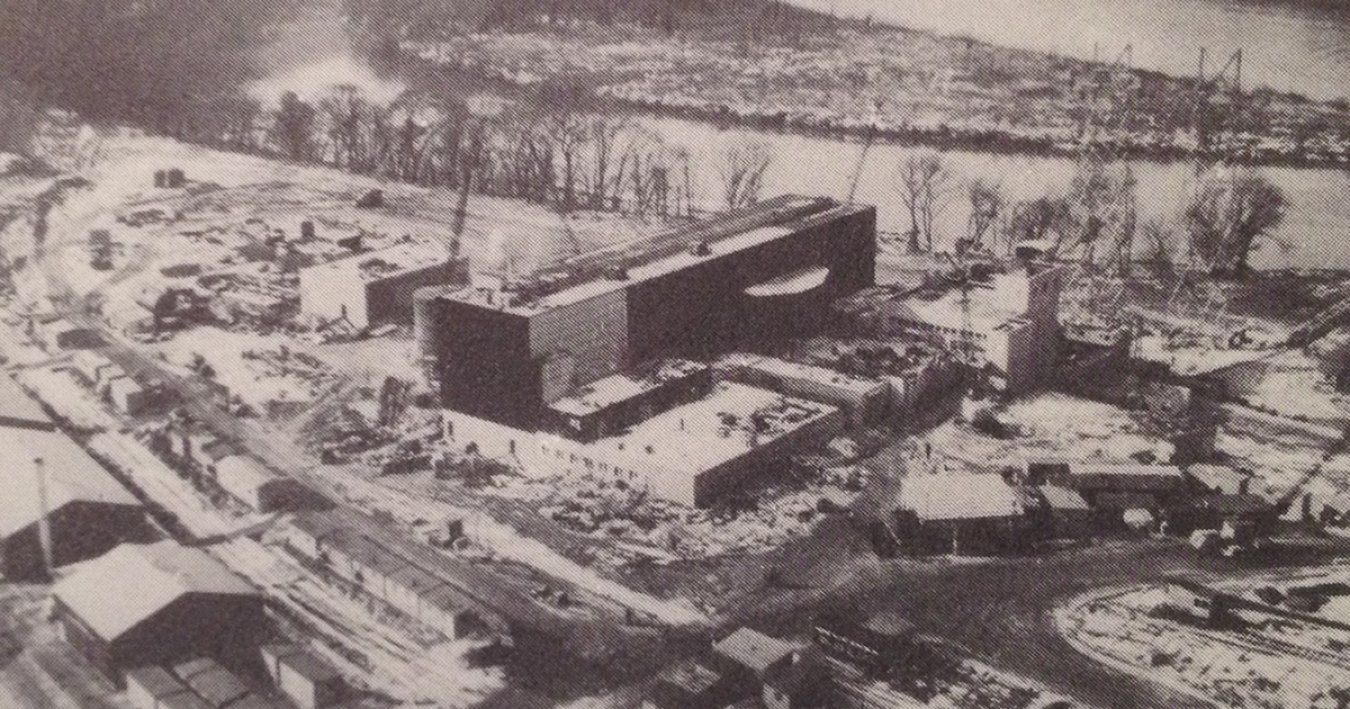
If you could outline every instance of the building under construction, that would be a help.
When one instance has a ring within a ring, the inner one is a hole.
[[[811,332],[825,323],[832,300],[875,283],[875,208],[801,196],[785,196],[678,228],[646,242],[575,259],[525,282],[481,279],[468,289],[430,288],[418,291],[414,308],[419,345],[428,377],[439,387],[443,405],[458,412],[512,426],[535,427],[547,405],[574,394],[577,388],[645,362],[667,357],[706,357],[738,347]]]

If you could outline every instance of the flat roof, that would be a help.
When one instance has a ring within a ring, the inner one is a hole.
[[[582,416],[634,398],[659,388],[671,381],[678,380],[709,369],[705,364],[679,359],[662,362],[653,373],[645,376],[632,373],[620,373],[595,381],[580,388],[572,395],[558,400],[549,405],[551,409],[569,415]]]
[[[631,459],[648,461],[670,471],[683,471],[693,475],[738,458],[757,447],[837,412],[837,407],[786,396],[767,390],[731,382],[721,382],[705,398],[662,413],[629,429],[626,433],[598,440],[586,446],[621,453]],[[763,430],[753,433],[754,425],[750,419],[757,414],[764,422]]]
[[[0,537],[5,537],[35,523],[39,517],[35,457],[43,460],[47,478],[48,507],[52,512],[71,502],[86,502],[125,506],[140,506],[140,502],[99,463],[82,448],[62,432],[0,427],[0,483]]]
[[[431,242],[416,242],[396,245],[381,249],[354,254],[306,268],[303,272],[322,278],[324,273],[342,270],[354,270],[364,282],[376,281],[440,264],[448,264],[449,255],[444,245]]]
[[[223,667],[218,665],[196,673],[190,677],[184,678],[184,682],[196,693],[214,707],[224,707],[237,700],[249,693],[249,686]]]
[[[797,195],[784,195],[756,205],[716,216],[671,231],[664,235],[679,251],[653,257],[639,264],[628,264],[625,279],[608,278],[602,275],[526,302],[513,302],[513,292],[495,293],[490,304],[482,290],[471,287],[446,295],[453,299],[527,316],[581,302],[684,269],[700,262],[715,260],[773,241],[798,231],[800,224],[808,220],[854,212],[860,209],[859,205]],[[695,253],[693,247],[700,244],[708,246],[704,253]]]
[[[753,369],[780,378],[810,381],[847,391],[858,396],[864,396],[876,393],[887,386],[880,381],[853,376],[833,369],[789,361],[777,358],[744,353],[734,353],[723,358],[721,362],[729,365]]]
[[[788,642],[772,637],[749,628],[740,628],[724,639],[714,645],[715,652],[758,673],[763,673],[772,665],[795,652],[797,648]]]
[[[933,474],[912,475],[904,479],[899,496],[900,507],[913,512],[923,521],[998,519],[1017,517],[1023,514],[1022,503],[1015,490],[997,474]]]
[[[974,284],[966,294],[955,284],[936,289],[924,289],[889,302],[885,306],[891,314],[913,322],[919,322],[947,329],[961,331],[969,325],[974,331],[985,333],[1006,329],[1011,324],[1023,324],[1027,304],[1030,278],[1025,272],[994,274],[988,282]]]
[[[49,429],[54,428],[54,424],[39,402],[25,392],[13,378],[6,374],[0,372],[0,426],[11,425],[18,425],[22,427]]]

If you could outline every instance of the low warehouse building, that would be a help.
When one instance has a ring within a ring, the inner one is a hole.
[[[6,461],[0,480],[0,574],[9,579],[29,579],[42,576],[46,572],[39,525],[42,514],[36,459],[40,457],[45,478],[47,522],[50,533],[52,563],[58,567],[97,556],[124,541],[139,539],[146,532],[144,512],[140,502],[77,444],[62,433],[0,426],[0,460]]]
[[[517,466],[528,475],[543,477],[557,475],[591,476],[619,485],[648,490],[651,495],[689,506],[707,507],[732,495],[744,494],[750,485],[780,467],[785,458],[804,450],[819,448],[843,431],[844,414],[833,406],[802,400],[733,382],[721,382],[703,399],[669,410],[617,434],[586,444],[554,434],[530,432],[452,411],[444,411],[445,438],[463,450],[474,449],[483,455]]]
[[[232,497],[258,512],[301,509],[312,504],[315,494],[297,480],[276,474],[254,459],[240,455],[225,456],[215,463],[215,481],[220,488]]]
[[[1077,491],[1094,507],[1100,507],[1109,496],[1118,495],[1143,496],[1152,500],[1150,508],[1164,506],[1182,493],[1185,486],[1185,478],[1179,467],[1167,465],[1149,465],[1138,463],[1074,463],[1069,466],[1068,474],[1054,477],[1050,481]]]
[[[911,539],[916,551],[959,554],[977,551],[1000,551],[1018,542],[1017,533],[1026,523],[1023,499],[1001,476],[989,474],[942,474],[938,475],[916,475],[906,478],[900,492],[898,518],[902,537]]]
[[[1187,467],[1185,473],[1192,486],[1202,492],[1229,495],[1242,495],[1257,491],[1252,489],[1254,475],[1228,466],[1207,464],[1195,464]]]
[[[125,544],[85,564],[53,587],[54,613],[64,639],[91,664],[120,686],[127,669],[180,662],[185,658],[207,657],[251,659],[268,629],[261,593],[204,551],[167,541],[148,545]]]
[[[0,427],[26,429],[41,431],[54,431],[56,426],[41,405],[24,391],[12,377],[0,373]]]
[[[356,255],[303,269],[300,273],[301,312],[327,322],[344,320],[357,330],[388,322],[411,323],[413,318],[413,292],[421,287],[463,284],[465,271],[464,264],[450,265],[444,246],[439,244],[405,244],[377,251]]]

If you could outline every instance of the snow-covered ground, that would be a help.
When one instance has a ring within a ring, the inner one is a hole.
[[[1306,707],[1315,708],[1339,706],[1333,697],[1350,691],[1350,668],[1328,649],[1323,636],[1320,645],[1306,645],[1299,624],[1253,629],[1243,633],[1197,626],[1157,617],[1155,613],[1168,599],[1157,587],[1142,587],[1076,599],[1055,613],[1057,624],[1073,646],[1108,665],[1225,706]],[[1340,633],[1340,643],[1350,638]]]
[[[199,327],[181,333],[158,347],[168,364],[186,375],[198,354],[215,370],[215,380],[255,408],[262,409],[272,402],[303,403],[313,401],[322,392],[327,375],[298,362],[291,368],[280,370],[266,360],[246,358],[246,353],[280,352],[284,348],[289,350],[295,346],[294,341],[281,335],[263,335],[223,330],[215,327]]]
[[[1047,393],[1016,401],[997,416],[1016,427],[1018,435],[1008,440],[1002,440],[974,431],[966,424],[949,421],[930,432],[927,437],[936,453],[980,467],[1020,466],[1023,461],[1041,458],[1093,459],[1123,461],[1138,453],[1152,453],[1157,460],[1168,461],[1173,453],[1171,444],[1146,434],[1141,427],[1126,411],[1114,406],[1056,393]]]

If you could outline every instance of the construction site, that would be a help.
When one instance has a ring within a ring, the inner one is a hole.
[[[23,662],[0,675],[35,686],[66,683],[57,707],[77,706],[81,690],[110,707],[253,707],[547,706],[595,699],[613,707],[832,706],[1103,707],[1115,696],[1157,707],[1179,697],[1237,704],[1341,701],[1350,687],[1333,655],[1347,645],[1331,580],[1313,594],[1276,578],[1247,593],[1224,586],[1347,553],[1350,460],[1345,451],[1350,385],[1350,293],[1344,273],[1251,272],[1226,233],[1174,255],[1157,252],[1133,202],[1133,168],[1111,137],[1130,126],[1129,52],[1100,66],[1082,93],[1076,183],[1062,205],[1015,223],[992,201],[945,250],[878,226],[878,206],[856,202],[856,175],[846,195],[779,194],[722,209],[662,215],[558,209],[470,189],[433,188],[190,146],[129,131],[50,127],[66,169],[4,178],[0,331],[5,455],[32,465],[34,508],[5,520],[0,587]],[[1217,134],[1240,94],[1240,53],[1195,83],[1196,115]],[[129,602],[137,568],[159,582],[143,608]],[[183,620],[216,612],[244,618],[235,630]],[[1251,652],[1262,653],[1280,676],[1250,674]],[[1205,599],[1170,605],[1159,588]],[[1236,655],[1201,668],[1213,645]],[[1201,564],[1202,581],[1165,581]],[[98,588],[125,589],[102,608]],[[726,633],[747,624],[774,634]],[[1040,622],[1053,602],[1058,627]]]

